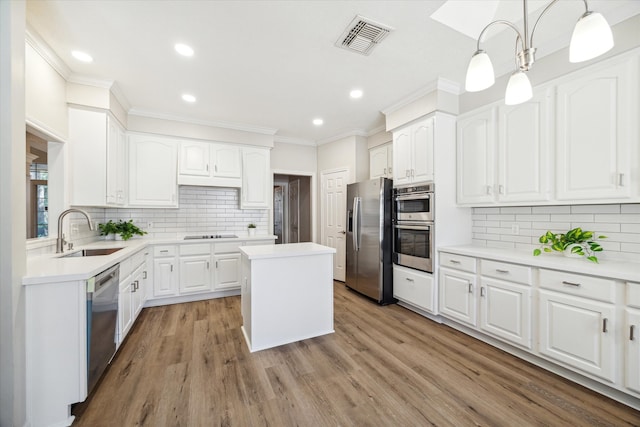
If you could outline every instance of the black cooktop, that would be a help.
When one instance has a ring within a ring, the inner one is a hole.
[[[184,240],[200,239],[211,239],[232,238],[237,238],[238,236],[234,234],[217,234],[213,235],[200,235],[186,236],[185,235]]]

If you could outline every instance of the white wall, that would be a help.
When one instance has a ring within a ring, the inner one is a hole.
[[[0,426],[22,426],[26,424],[25,331],[24,324],[25,316],[24,294],[21,280],[26,270],[25,240],[26,236],[25,177],[26,158],[25,129],[25,1],[0,1],[0,94],[0,178]]]
[[[393,135],[392,132],[384,131],[386,130],[381,130],[381,131],[371,135],[367,139],[367,146],[369,149],[377,147],[384,144],[391,143],[393,139]]]
[[[286,171],[295,174],[294,172],[304,172],[307,174],[316,174],[318,165],[317,156],[317,148],[313,146],[276,142],[271,152],[271,169],[275,171]]]
[[[320,175],[324,171],[346,168],[350,171],[350,183],[368,179],[369,173],[369,165],[368,150],[366,138],[354,135],[318,146],[318,171]]]
[[[66,80],[43,59],[28,42],[25,51],[26,71],[25,99],[26,117],[30,125],[62,141],[66,140],[68,133],[68,125],[66,95]]]

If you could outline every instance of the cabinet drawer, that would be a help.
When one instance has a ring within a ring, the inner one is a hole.
[[[393,277],[394,287],[393,291],[394,297],[401,301],[405,302],[435,314],[435,293],[433,277],[429,274],[416,272],[393,265]]]
[[[440,266],[447,267],[470,272],[475,273],[476,271],[476,259],[472,257],[465,256],[452,254],[444,252],[441,252],[439,262]]]
[[[177,255],[176,254],[176,246],[172,245],[171,246],[167,245],[162,245],[164,246],[155,246],[153,250],[154,257],[173,256]]]
[[[242,242],[226,242],[222,243],[218,243],[214,244],[214,253],[227,253],[240,252],[239,247],[240,249],[241,243]]]
[[[207,255],[211,253],[211,244],[205,244],[202,243],[198,244],[186,244],[180,245],[179,252],[181,256],[186,255]]]
[[[615,282],[614,280],[568,273],[551,270],[540,269],[540,287],[556,291],[579,296],[611,303],[615,303]]]
[[[532,283],[532,272],[530,267],[496,261],[486,260],[480,260],[480,271],[483,276],[486,276],[529,285]]]
[[[124,260],[119,263],[119,280],[121,280],[127,276],[130,275],[133,270],[132,262],[132,258],[131,257]]]
[[[631,307],[635,307],[640,308],[640,283],[628,282],[626,284],[626,304]]]

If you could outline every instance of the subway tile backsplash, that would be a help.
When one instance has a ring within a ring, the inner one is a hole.
[[[472,233],[473,243],[481,246],[531,251],[539,246],[538,238],[548,230],[558,233],[577,227],[607,236],[607,238],[599,241],[605,250],[597,256],[601,259],[640,262],[640,204],[612,204],[606,205],[541,206],[531,207],[492,207],[474,208],[472,217],[473,225]]]

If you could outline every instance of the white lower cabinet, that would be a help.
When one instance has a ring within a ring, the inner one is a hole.
[[[128,275],[120,280],[118,307],[118,313],[119,335],[118,342],[121,343],[129,332],[133,323],[132,300],[132,290],[131,275]]]
[[[531,349],[531,287],[519,285],[494,279],[481,277],[480,300],[480,329],[490,334],[514,344]]]
[[[211,290],[212,277],[211,266],[211,244],[194,244],[192,245],[180,245],[179,290],[180,294],[209,291]]]
[[[437,310],[436,305],[436,294],[435,283],[432,275],[412,269],[396,265],[393,268],[394,298],[436,315]]]
[[[625,371],[624,382],[625,387],[637,393],[640,393],[640,295],[640,283],[626,282],[626,307],[624,315],[625,319],[625,327],[623,330],[623,339],[625,343]]]
[[[120,277],[118,311],[118,344],[119,346],[129,332],[141,310],[146,299],[146,294],[145,279],[147,275],[145,258],[146,256],[146,250],[142,250],[120,263]]]
[[[439,274],[439,311],[444,316],[474,327],[477,325],[477,320],[476,309],[477,305],[475,293],[476,291],[476,278],[475,274],[458,271],[445,268],[441,268]]]
[[[240,289],[241,265],[241,253],[228,253],[226,254],[217,254],[214,256],[216,273],[215,276],[214,290],[219,290]]]
[[[175,246],[158,246],[154,248],[154,266],[153,297],[173,296],[178,294],[178,260]]]

